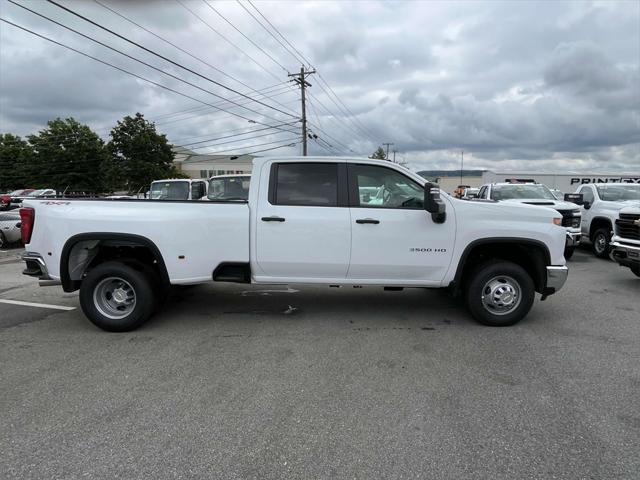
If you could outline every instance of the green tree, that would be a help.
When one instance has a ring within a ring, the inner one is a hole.
[[[384,151],[382,147],[378,147],[376,151],[371,155],[370,154],[369,158],[374,159],[382,159],[382,160],[386,159],[385,151]]]
[[[173,163],[174,155],[171,145],[164,134],[159,134],[156,130],[155,124],[146,120],[141,113],[136,113],[134,117],[128,116],[124,117],[110,132],[111,139],[107,146],[111,157],[105,165],[104,174],[108,187],[113,190],[125,187],[129,192],[136,192],[141,188],[145,188],[154,180],[165,178],[182,176],[176,169]]]
[[[48,122],[47,128],[34,135],[28,137],[34,152],[33,159],[29,168],[29,176],[33,186],[53,188],[59,192],[66,190],[98,193],[102,191],[102,178],[100,174],[105,155],[104,143],[100,137],[87,126],[80,123],[71,117],[64,120],[58,118]]]
[[[7,190],[14,190],[20,188],[27,188],[33,184],[28,176],[29,167],[32,157],[32,150],[30,145],[24,140],[17,136],[10,133],[0,134],[0,192]]]

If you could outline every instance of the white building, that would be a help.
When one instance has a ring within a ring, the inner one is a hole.
[[[556,189],[566,193],[574,193],[580,185],[587,183],[640,183],[640,172],[630,173],[550,173],[528,172],[495,172],[488,170],[465,170],[461,176],[460,171],[425,170],[418,173],[424,177],[437,182],[442,190],[451,193],[460,185],[466,185],[472,187],[478,187],[484,184],[513,181],[531,181],[543,184],[552,189]]]
[[[251,173],[252,167],[252,162],[255,156],[251,155],[215,155],[199,154],[183,147],[174,147],[175,156],[174,163],[178,170],[192,178],[208,178],[215,175]]]

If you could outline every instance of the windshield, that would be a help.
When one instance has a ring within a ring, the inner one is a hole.
[[[150,197],[152,199],[167,200],[188,200],[189,196],[189,182],[185,181],[179,181],[175,182],[154,182],[151,184]]]
[[[248,200],[250,177],[246,176],[244,177],[237,177],[215,178],[210,180],[209,185],[208,200]]]
[[[515,184],[511,185],[494,185],[491,192],[491,199],[496,200],[519,199],[534,199],[557,200],[546,186],[537,184]]]
[[[598,185],[596,186],[600,199],[604,201],[615,201],[636,200],[640,200],[640,185],[632,184],[619,184],[615,185]]]

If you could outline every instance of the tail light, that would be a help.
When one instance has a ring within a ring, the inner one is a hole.
[[[35,218],[35,209],[26,207],[28,208],[21,208],[19,212],[21,220],[21,231],[22,243],[25,245],[29,243],[32,235]]]
[[[1,196],[0,197],[0,204],[9,204],[11,200],[11,197],[8,195],[3,195]]]

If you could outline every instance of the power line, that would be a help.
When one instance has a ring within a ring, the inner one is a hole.
[[[6,23],[56,45],[60,46],[74,52],[117,70],[144,81],[163,89],[177,94],[212,107],[217,108],[213,105],[203,100],[198,99],[189,95],[134,73],[81,51],[57,41],[31,30],[14,23],[4,18],[0,18],[0,21]],[[249,119],[240,115],[236,115],[251,122],[263,125],[266,124]]]
[[[246,8],[240,0],[236,0],[240,7],[248,13],[261,27],[285,49],[294,59],[302,65],[304,65],[304,61],[303,61],[284,44],[279,38],[274,35],[272,31],[265,27],[263,23],[248,9]]]
[[[231,79],[247,88],[253,92],[258,94],[258,91],[235,77],[212,65],[208,62],[166,39],[127,17],[123,14],[119,12],[98,0],[93,0],[94,2],[118,16],[128,22],[132,24],[167,44],[196,60],[218,72],[226,77]],[[285,106],[276,101],[273,102],[283,107]]]
[[[274,30],[306,63],[307,66],[311,68],[311,64],[300,51],[293,46],[284,36],[262,13],[252,2],[251,0],[248,0],[248,2],[253,8]]]
[[[221,96],[213,92],[161,69],[119,50],[76,30],[46,16],[17,3],[13,0],[7,0],[11,3],[66,29],[95,43],[135,61],[172,78],[202,91],[230,103],[256,114],[261,115],[272,120],[278,121],[276,118],[270,117],[250,108]],[[230,113],[246,120],[252,120],[249,118],[214,105],[210,105],[214,108]],[[260,103],[260,101],[254,100]],[[287,114],[294,117],[293,115]]]
[[[274,110],[289,116],[294,116],[289,113],[255,99],[238,91],[189,68],[154,51],[122,35],[58,3],[53,0],[47,0],[48,2],[97,27],[157,57],[201,78],[222,88],[248,99],[251,99],[257,103]],[[225,98],[215,94],[213,94],[218,97]],[[15,4],[14,0],[8,0],[10,1]]]
[[[320,83],[319,86],[332,101],[340,110],[345,109],[342,113],[346,113],[347,118],[351,118],[354,125],[367,137],[376,142],[375,135],[372,134],[349,108],[343,102],[324,78],[320,72],[318,71],[319,81],[325,85],[334,96],[338,103],[335,102],[332,97]],[[312,64],[280,31],[276,26],[271,23],[268,19],[251,0],[247,1],[253,8],[271,27],[307,64],[311,68]],[[239,4],[241,0],[237,0]]]
[[[262,153],[262,152],[275,150],[281,148],[288,147],[292,147],[300,143],[301,142],[293,142],[295,143],[284,144],[282,145],[260,150],[249,152],[244,153],[237,155],[231,156],[231,160],[233,160],[243,156],[252,155],[256,153]]]
[[[166,118],[170,117],[194,112],[199,110],[208,109],[209,107],[200,105],[199,106],[172,112],[170,112],[152,117],[156,121],[162,121]],[[271,97],[267,97],[267,95],[275,92],[285,88],[289,89],[289,85],[285,86],[276,86],[266,87],[262,89],[256,91],[259,97],[273,98]],[[241,97],[232,97],[234,100],[241,99]],[[227,102],[220,102],[221,105]]]
[[[240,30],[230,21],[206,0],[202,0],[205,4],[219,16],[228,24],[235,30],[239,33],[254,46],[286,72],[288,73],[288,69],[285,67],[277,60],[265,50],[257,44],[246,35]]]
[[[320,82],[319,86],[331,101],[338,107],[339,111],[347,117],[359,131],[367,137],[369,137],[372,141],[376,142],[375,137],[368,132],[365,128],[356,122],[356,118],[354,114],[348,109],[335,93],[325,79],[318,73]],[[332,92],[334,97],[323,87],[322,83]]]
[[[193,147],[193,145],[197,145],[203,143],[229,138],[234,138],[234,140],[227,141],[223,142],[217,142],[214,144],[208,145],[210,146],[227,144],[251,139],[260,138],[271,135],[276,135],[282,133],[288,133],[297,134],[297,132],[290,130],[284,130],[277,132],[268,132],[263,134],[257,135],[253,135],[244,139],[239,140],[234,137],[245,135],[253,132],[246,132],[228,136],[202,140],[197,142],[193,142],[181,144],[180,147],[192,149],[199,148],[204,148],[202,147]],[[252,131],[255,132],[266,129],[261,129],[259,130]]]
[[[347,150],[353,153],[357,153],[356,152],[346,145],[334,137],[324,130],[321,129],[313,124],[312,123],[308,122],[311,126],[317,128],[315,129],[321,132],[327,137],[334,141],[334,143],[335,143],[341,146],[347,151]]]
[[[184,117],[157,121],[158,125],[165,125],[169,124],[188,120],[194,118],[203,116],[207,116],[218,112],[219,110],[212,112],[210,107],[204,107],[198,112],[191,112],[194,114]],[[274,97],[289,93],[289,89],[285,91],[281,91],[272,95],[265,96],[266,99],[270,99]],[[231,115],[220,117],[217,119],[220,120],[231,117],[229,116],[235,116],[232,112]],[[246,101],[239,101],[240,105],[245,105],[251,102],[244,100]],[[225,104],[224,102],[220,103],[215,104],[217,105]],[[224,110],[225,112],[230,113],[229,111]],[[287,103],[293,103],[292,101]],[[271,118],[270,116],[265,118]]]
[[[295,138],[291,138],[283,140],[278,140],[257,144],[251,145],[245,148],[251,148],[262,146],[269,145],[280,142],[285,142],[297,140],[300,138],[295,136]],[[234,148],[229,148],[221,150],[217,150],[212,152],[208,152],[205,154],[209,154],[213,155],[225,152],[234,151],[239,148],[243,148],[245,147],[232,147]],[[217,145],[208,145],[194,148],[188,150],[195,150],[212,147]]]
[[[181,0],[176,0],[176,2],[189,12],[212,31],[222,38],[228,43],[239,51],[248,58],[260,68],[268,74],[277,80],[280,78],[274,74],[252,57],[221,33],[218,31],[190,8]]]

